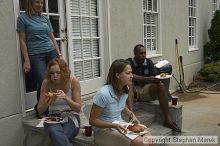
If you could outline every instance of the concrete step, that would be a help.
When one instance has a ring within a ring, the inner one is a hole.
[[[162,127],[163,119],[163,115],[160,109],[159,103],[155,102],[152,102],[148,103],[135,103],[134,108],[135,113],[138,118],[141,122],[142,124],[146,125],[153,136],[167,136],[174,135],[176,134],[172,132],[172,130],[163,126]],[[46,146],[51,146],[51,142],[49,137],[42,127],[36,127],[36,125],[40,122],[34,115],[23,118],[23,123],[25,131],[24,145],[27,146],[39,146],[37,145]],[[74,138],[73,142],[75,146],[95,146],[93,134],[90,138],[85,136],[81,133],[80,133]],[[182,127],[182,107],[181,105],[175,106],[169,105],[169,109],[174,120],[178,125],[178,126]],[[84,101],[83,104],[82,112],[80,114],[81,121],[82,125],[89,122],[88,121],[90,111],[92,104],[91,100],[87,101]],[[166,146],[164,145],[159,145],[162,146]]]
[[[150,115],[154,115],[153,119],[149,119],[150,121],[155,122],[163,123],[164,121],[164,116],[162,111],[160,107],[160,105],[158,101],[153,101],[151,102],[136,102],[134,105],[134,109],[135,113],[139,113],[143,115],[143,117]],[[173,106],[170,102],[168,105],[169,107],[169,111],[171,115],[171,117],[176,124],[182,129],[182,105],[177,105]]]
[[[156,116],[154,114],[150,113],[146,113],[146,112],[142,110],[143,111],[135,111],[135,114],[137,118],[138,118],[141,123],[148,127],[150,127],[152,124],[152,122],[153,124]]]

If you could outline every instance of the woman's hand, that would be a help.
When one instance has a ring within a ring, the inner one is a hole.
[[[118,132],[122,134],[126,134],[127,133],[127,129],[121,125],[119,124],[114,124],[114,127],[117,131],[118,129]]]
[[[65,98],[66,96],[66,95],[63,90],[57,90],[56,95],[57,96],[61,98]]]
[[[45,94],[46,98],[46,100],[45,100],[47,104],[48,105],[49,105],[56,100],[56,97],[57,99],[56,93],[52,93],[48,94],[49,93]]]
[[[30,62],[30,60],[25,60],[23,66],[24,72],[26,73],[30,72],[31,67]]]

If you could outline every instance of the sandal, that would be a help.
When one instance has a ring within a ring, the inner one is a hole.
[[[164,122],[163,126],[164,124],[164,126],[169,128],[176,132],[181,132],[181,130],[177,125],[176,123],[172,122],[166,123],[168,122]]]

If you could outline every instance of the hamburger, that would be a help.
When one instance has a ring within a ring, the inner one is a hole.
[[[161,72],[160,77],[166,77],[166,73],[162,73]]]
[[[135,124],[133,125],[129,125],[127,128],[128,130],[134,132],[135,133],[139,133],[144,131],[145,130],[145,126],[140,124]]]
[[[56,93],[54,92],[48,92],[44,94],[46,95],[44,96],[46,96],[51,100],[55,100],[56,97]]]

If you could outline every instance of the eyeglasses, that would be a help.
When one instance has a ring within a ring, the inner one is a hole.
[[[54,72],[50,72],[50,75],[56,75],[54,74],[59,75],[62,73],[60,71],[56,71]]]

